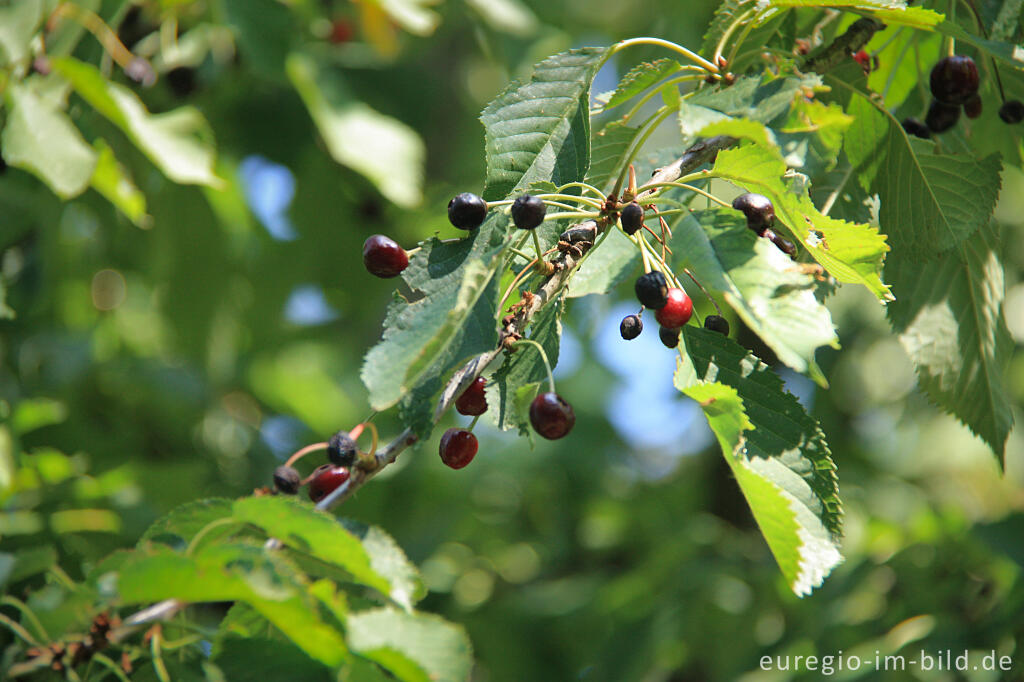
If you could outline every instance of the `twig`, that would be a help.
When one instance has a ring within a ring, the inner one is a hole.
[[[883,24],[874,19],[864,17],[854,22],[845,32],[837,37],[829,44],[808,58],[801,67],[803,71],[812,71],[822,75],[836,66],[844,59],[849,58],[851,54],[856,52],[869,42],[876,32],[885,28]]]

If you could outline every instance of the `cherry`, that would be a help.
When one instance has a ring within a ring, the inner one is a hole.
[[[407,252],[393,240],[380,234],[369,237],[363,244],[363,262],[368,272],[380,278],[391,278],[400,274],[410,264]]]
[[[355,441],[349,436],[348,432],[342,430],[334,434],[331,438],[328,443],[327,453],[329,461],[336,466],[352,466],[356,459],[358,452],[358,448]]]
[[[999,114],[1000,118],[1005,122],[1009,124],[1015,124],[1024,120],[1024,103],[1019,100],[1008,100],[1000,107]]]
[[[483,414],[487,411],[488,407],[485,394],[486,380],[482,377],[477,377],[464,391],[455,402],[455,408],[460,414],[470,416],[478,416]]]
[[[351,40],[354,33],[352,25],[349,21],[343,18],[335,19],[331,24],[331,30],[327,40],[333,44],[342,44]]]
[[[930,105],[926,118],[926,123],[929,129],[933,133],[941,133],[950,129],[956,124],[959,119],[960,113],[960,107],[955,105],[948,105],[937,100],[933,100]]]
[[[907,117],[900,123],[907,134],[916,136],[923,139],[928,139],[931,137],[931,133],[927,126],[917,118],[911,117]]]
[[[865,71],[870,71],[871,67],[871,57],[866,50],[862,49],[852,55],[853,59],[860,64]]]
[[[693,309],[693,302],[684,290],[677,288],[669,288],[667,305],[656,311],[655,317],[661,326],[670,329],[678,329],[687,323],[692,315]]]
[[[791,242],[770,229],[766,229],[762,236],[769,239],[775,246],[792,258],[795,256],[796,250],[796,246]]]
[[[664,275],[656,270],[640,276],[635,283],[635,295],[641,304],[652,309],[658,309],[664,307],[668,301],[668,284]]]
[[[277,491],[286,494],[293,495],[297,493],[301,483],[301,478],[298,472],[290,466],[283,465],[276,468],[273,475],[274,484]]]
[[[623,339],[628,340],[632,340],[636,338],[641,334],[643,327],[643,322],[639,315],[634,314],[625,316],[620,323],[620,334]]]
[[[735,198],[732,204],[733,208],[742,212],[746,218],[748,227],[760,236],[773,225],[775,218],[774,206],[769,199],[763,195],[752,193],[747,193]]]
[[[314,502],[319,502],[344,483],[349,480],[350,476],[349,468],[326,464],[317,468],[314,472],[313,477],[309,487],[309,497]]]
[[[675,348],[678,346],[680,338],[680,329],[676,328],[659,327],[659,338],[664,345],[669,348]]]
[[[536,432],[543,437],[550,440],[560,439],[569,433],[575,424],[575,415],[572,406],[554,392],[547,392],[539,395],[532,401],[529,412],[531,424]]]
[[[946,104],[959,106],[964,104],[978,91],[980,83],[980,76],[976,65],[973,59],[967,56],[959,55],[953,55],[941,59],[933,68],[930,75],[930,88],[933,95],[936,99]]]
[[[704,321],[704,328],[727,336],[729,333],[729,323],[724,317],[717,315],[708,315]]]
[[[458,228],[468,230],[476,229],[485,219],[488,209],[486,202],[476,194],[465,192],[457,195],[451,199],[448,205],[448,218],[452,225]]]
[[[981,97],[975,94],[963,104],[963,108],[964,114],[971,119],[976,119],[982,114],[983,108],[983,103]]]
[[[511,208],[511,214],[514,222],[517,228],[526,230],[530,230],[534,229],[542,223],[546,214],[546,207],[542,200],[534,196],[527,194],[523,194],[514,201]]]
[[[444,464],[453,469],[460,469],[468,465],[478,452],[478,441],[474,434],[464,429],[450,428],[442,436],[439,446],[439,454]]]
[[[623,231],[628,235],[632,235],[643,227],[644,217],[644,209],[636,202],[631,202],[624,207],[620,213],[620,220]]]

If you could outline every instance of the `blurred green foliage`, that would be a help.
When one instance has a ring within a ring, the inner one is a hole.
[[[154,113],[187,104],[204,114],[216,143],[221,190],[173,184],[123,140],[122,132],[79,100],[72,105],[81,129],[118,141],[118,157],[147,199],[146,219],[133,222],[95,191],[62,202],[39,179],[11,167],[0,178],[0,299],[15,315],[0,321],[0,584],[14,597],[25,598],[53,632],[75,616],[74,601],[56,598],[65,578],[81,579],[108,553],[133,544],[152,521],[180,503],[208,496],[236,497],[265,484],[283,454],[363,420],[370,411],[359,375],[363,354],[376,340],[393,283],[368,277],[358,255],[365,237],[383,231],[407,245],[435,234],[450,235],[443,206],[456,191],[483,189],[483,134],[476,115],[506,82],[552,51],[649,34],[697,47],[717,1],[551,0],[409,3],[408,25],[385,17],[376,2],[242,0],[149,2],[132,11],[120,0],[91,3],[130,47],[170,22],[208,48],[160,66],[156,85],[144,89],[117,73]],[[580,342],[577,368],[560,381],[560,392],[572,396],[579,422],[570,440],[543,444],[484,430],[478,460],[458,473],[443,467],[430,441],[411,451],[343,507],[344,516],[386,528],[423,572],[430,594],[420,606],[465,625],[474,644],[478,680],[818,680],[817,673],[758,672],[760,656],[971,649],[1014,655],[1015,673],[850,673],[841,679],[1019,680],[1024,673],[1024,438],[1012,432],[1002,475],[983,443],[917,393],[913,368],[869,292],[843,289],[829,303],[844,350],[818,354],[832,390],[813,392],[813,404],[839,466],[846,513],[843,564],[815,595],[799,601],[786,586],[715,446],[682,456],[683,447],[638,448],[611,426],[606,409],[623,382],[601,359],[594,342],[619,296],[570,302],[567,325]],[[344,75],[348,96],[410,127],[424,144],[423,199],[396,206],[362,175],[335,162],[285,71],[284,53],[300,44]],[[1008,321],[1018,343],[1008,379],[1019,423],[1024,399],[1024,212],[1024,173],[1008,169],[997,217],[1004,223]],[[295,238],[277,240],[247,206],[241,170],[254,154],[291,171],[295,194],[285,213]],[[333,317],[310,325],[285,314],[299,291],[320,292]],[[88,37],[74,55],[98,64],[101,49]],[[400,428],[386,413],[376,422],[385,438]],[[237,33],[237,55],[218,31],[226,25]]]

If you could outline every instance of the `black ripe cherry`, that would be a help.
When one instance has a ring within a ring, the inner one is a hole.
[[[685,325],[692,316],[693,304],[686,292],[678,288],[669,288],[668,293],[668,301],[665,306],[655,312],[655,317],[661,326],[670,329],[678,329]]]
[[[531,230],[543,223],[546,213],[546,207],[542,200],[534,196],[527,194],[523,194],[514,201],[511,208],[511,213],[513,221],[517,228],[527,230]]]
[[[704,324],[704,328],[727,336],[729,333],[729,323],[724,317],[717,315],[709,315],[705,317]]]
[[[368,272],[380,278],[391,278],[396,276],[406,269],[409,263],[409,258],[407,252],[393,240],[386,236],[377,234],[370,237],[364,242],[362,254],[364,264]]]
[[[477,377],[462,393],[455,402],[455,408],[460,414],[468,416],[478,416],[484,414],[487,410],[488,406],[485,394],[486,380],[482,377]]]
[[[964,113],[968,118],[973,119],[979,118],[983,111],[983,102],[979,95],[975,94],[963,104],[963,109]]]
[[[350,437],[348,432],[342,430],[334,434],[328,442],[327,453],[329,461],[336,466],[352,466],[356,459],[358,452],[358,448],[355,441]]]
[[[636,338],[641,334],[643,327],[643,322],[639,315],[633,314],[624,317],[620,323],[620,335],[625,340],[632,340]]]
[[[656,270],[642,275],[636,280],[634,288],[636,297],[642,305],[655,310],[664,306],[668,301],[668,284],[664,275]]]
[[[301,478],[298,472],[293,468],[287,465],[283,465],[276,468],[274,472],[273,477],[275,488],[280,493],[292,495],[296,494],[301,484]]]
[[[575,424],[575,415],[572,406],[554,392],[547,392],[539,395],[532,401],[529,412],[531,424],[536,432],[543,437],[550,440],[560,439],[569,433]]]
[[[470,230],[476,229],[484,220],[488,210],[486,202],[479,196],[473,193],[465,192],[457,195],[451,199],[448,205],[448,217],[453,226],[461,229]]]
[[[319,502],[332,492],[349,480],[350,475],[349,468],[337,466],[330,464],[320,465],[314,472],[309,487],[309,497],[314,502]]]
[[[1002,120],[1009,124],[1013,124],[1020,123],[1024,118],[1024,103],[1019,100],[1008,100],[999,108],[999,115]]]
[[[926,124],[914,117],[906,117],[901,123],[904,130],[908,135],[912,135],[924,139],[928,139],[931,137],[931,133]]]
[[[678,346],[680,338],[680,328],[673,328],[659,327],[659,337],[662,343],[668,348],[675,348]]]
[[[961,110],[959,105],[952,105],[946,104],[937,100],[933,100],[930,105],[926,117],[926,125],[932,133],[941,133],[947,131],[953,127],[959,119]]]
[[[946,104],[960,106],[964,104],[978,91],[980,83],[980,76],[974,60],[970,57],[962,55],[953,55],[941,59],[933,68],[930,74],[930,87],[932,95],[938,100]]]
[[[443,435],[440,441],[439,450],[440,457],[444,464],[453,469],[460,469],[468,465],[478,452],[478,440],[470,431],[456,428],[450,428]]]
[[[775,214],[772,202],[765,196],[753,193],[746,193],[735,198],[732,204],[733,208],[742,212],[746,216],[748,228],[760,236],[774,224]]]
[[[644,209],[636,202],[631,202],[624,207],[620,213],[620,220],[623,231],[628,235],[632,235],[642,228],[644,220]]]

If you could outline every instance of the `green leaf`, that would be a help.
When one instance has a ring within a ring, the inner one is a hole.
[[[612,121],[593,135],[591,150],[591,161],[589,170],[586,176],[586,182],[606,192],[610,192],[621,171],[627,154],[641,129],[628,126],[620,121]]]
[[[300,650],[286,642],[259,636],[244,637],[230,636],[221,640],[218,652],[213,660],[223,674],[225,680],[261,679],[268,680],[287,680],[291,682],[331,682],[337,678],[327,667],[311,658]]]
[[[197,533],[211,523],[232,516],[232,501],[225,498],[207,498],[186,503],[176,508],[150,525],[139,540],[138,546],[142,547],[147,543],[159,543],[175,549],[184,549]]]
[[[990,222],[955,249],[926,262],[895,251],[886,267],[886,276],[891,280],[899,299],[887,309],[890,322],[917,368],[921,387],[934,402],[965,424],[991,447],[1002,465],[1004,460],[1006,440],[1013,424],[1011,404],[1003,380],[1013,344],[1004,317],[1004,270],[1000,259],[997,228]]]
[[[190,603],[221,601],[243,601],[250,605],[312,658],[332,667],[341,664],[349,655],[345,642],[339,632],[322,622],[298,575],[282,558],[271,551],[245,544],[205,544],[193,556],[186,556],[164,550],[150,555],[132,557],[121,566],[117,575],[117,592],[122,604],[150,603],[168,599],[175,599]]]
[[[382,410],[393,405],[422,383],[445,375],[470,356],[496,348],[497,334],[494,312],[497,306],[497,295],[484,297],[484,291],[496,292],[489,284],[499,266],[510,221],[506,213],[496,210],[491,212],[483,224],[468,237],[453,243],[444,243],[436,239],[423,243],[421,249],[412,258],[402,277],[414,294],[409,300],[398,297],[390,304],[385,321],[383,339],[366,354],[362,370],[362,378],[370,392],[370,403],[374,409]]]
[[[964,30],[959,24],[949,21],[945,21],[938,25],[937,30],[944,35],[953,38],[958,42],[963,42],[971,45],[986,54],[1019,69],[1024,69],[1024,49],[1010,42],[986,39]]]
[[[106,80],[98,68],[70,57],[51,58],[51,67],[70,82],[75,91],[96,110],[124,132],[141,151],[171,180],[178,183],[217,186],[222,184],[213,172],[215,154],[208,125],[200,112],[192,107],[183,107],[161,114],[151,114],[135,94],[128,88]]]
[[[967,156],[947,153],[935,154],[935,143],[911,138],[895,120],[879,111],[857,90],[849,108],[855,119],[843,143],[849,160],[858,167],[861,185],[878,194],[880,201],[879,222],[890,236],[894,248],[919,258],[932,256],[952,248],[971,236],[992,215],[1000,188],[1002,163],[997,153],[979,161]]]
[[[944,19],[943,15],[935,11],[914,7],[908,8],[904,0],[770,0],[758,3],[763,16],[767,11],[784,8],[831,8],[868,13],[887,24],[903,25],[926,30],[939,24]]]
[[[502,199],[518,187],[528,187],[533,181],[546,180],[559,185],[583,180],[589,167],[590,147],[589,95],[591,83],[609,48],[576,49],[553,56],[537,64],[529,80],[512,82],[480,115],[484,126],[487,169],[484,197],[489,200]]]
[[[1000,40],[1004,41],[1010,39],[1019,27],[1019,23],[1022,7],[1024,0],[1002,0],[996,4],[1000,6],[998,12],[988,29],[988,34],[991,40]]]
[[[620,230],[612,226],[598,246],[588,252],[581,266],[570,279],[567,287],[568,297],[576,298],[592,294],[604,294],[612,289],[635,270],[640,257],[637,245],[633,242]]]
[[[616,89],[604,104],[603,109],[607,110],[620,105],[643,92],[657,83],[681,70],[682,66],[675,59],[664,58],[649,62],[643,62],[635,66],[622,77]]]
[[[404,682],[467,682],[472,668],[472,647],[462,628],[433,615],[405,613],[391,609],[377,609],[350,614],[347,624],[348,642],[353,652],[376,662]]]
[[[816,100],[797,99],[790,111],[788,118],[776,131],[776,138],[788,166],[803,169],[806,174],[816,177],[834,168],[840,155],[845,132],[854,120],[836,103],[825,104]]]
[[[93,144],[98,156],[95,170],[91,180],[92,187],[110,201],[118,210],[139,227],[148,227],[153,220],[146,212],[146,198],[134,183],[124,167],[119,164],[112,150],[105,141],[99,139]]]
[[[514,352],[506,355],[504,362],[488,382],[487,391],[489,410],[496,425],[503,431],[518,427],[520,434],[525,435],[531,434],[528,409],[523,410],[519,403],[521,391],[528,386],[531,390],[530,401],[536,394],[536,385],[547,381],[548,374],[539,350],[531,344],[517,345]],[[560,320],[565,308],[564,298],[560,298],[546,304],[534,317],[530,326],[529,338],[542,346],[553,368],[557,364],[560,347],[561,324]]]
[[[684,263],[707,288],[720,292],[741,318],[777,355],[781,361],[798,371],[806,373],[823,385],[828,385],[815,360],[816,348],[823,346],[839,347],[829,311],[816,299],[816,280],[772,244],[758,237],[747,228],[745,220],[735,211],[721,209],[702,211],[687,215],[673,226],[672,249],[677,254],[683,254]]]
[[[269,536],[277,538],[291,548],[343,569],[351,575],[354,582],[370,587],[401,605],[410,608],[414,593],[419,594],[422,589],[415,580],[414,568],[407,564],[402,571],[396,573],[396,547],[385,549],[381,531],[375,529],[371,537],[371,544],[377,556],[373,557],[358,536],[342,526],[334,516],[294,499],[277,496],[239,498],[233,505],[233,518],[260,528]],[[398,577],[394,582],[376,569],[379,565]]]
[[[382,529],[346,519],[340,520],[345,529],[360,540],[370,559],[371,567],[376,573],[387,578],[391,585],[391,597],[399,604],[408,608],[415,602],[426,596],[427,592],[418,571],[395,540]]]
[[[820,88],[821,80],[816,74],[809,74],[800,76],[790,75],[778,77],[768,73],[755,76],[738,77],[735,84],[727,88],[712,88],[699,92],[688,100],[690,104],[712,109],[733,117],[768,123],[788,112],[795,99],[803,94],[806,89]]]
[[[294,20],[295,15],[287,5],[276,0],[221,0],[227,23],[236,34],[240,53],[250,63],[256,72],[283,79],[285,62],[297,31]]]
[[[783,387],[781,380],[764,364],[726,336],[691,326],[684,327],[685,346],[693,366],[680,362],[676,375],[677,388],[700,403],[766,540],[792,590],[800,597],[810,593],[842,559],[838,547],[841,513],[835,467],[824,436],[817,423]]]
[[[389,200],[400,206],[411,207],[421,202],[425,148],[418,134],[402,122],[378,112],[354,97],[349,91],[339,70],[318,63],[309,55],[294,53],[287,58],[287,73],[294,87],[301,97],[335,161],[351,168],[365,177]]]
[[[713,171],[716,176],[729,180],[749,190],[767,195],[774,205],[779,226],[780,221],[822,266],[841,282],[863,284],[882,301],[892,298],[881,278],[882,261],[888,249],[885,236],[870,226],[839,220],[824,215],[812,204],[805,187],[799,189],[782,181],[787,167],[778,152],[762,145],[751,145],[719,152]]]
[[[903,30],[897,25],[877,33],[865,49],[871,53],[878,49],[877,68],[873,68],[867,78],[867,83],[873,93],[885,93],[885,106],[891,110],[905,102],[918,86],[922,73],[926,73],[929,67],[939,60],[944,38],[937,32],[929,33]],[[849,81],[854,82],[863,79],[863,71],[859,64],[854,63],[831,71],[827,77],[843,77],[847,70],[856,76]]]
[[[755,0],[723,0],[716,8],[711,22],[703,37],[701,54],[710,60],[713,56],[719,41],[733,21],[744,12],[755,7]]]
[[[11,6],[0,8],[0,64],[4,65],[15,64],[27,59],[30,55],[30,44],[34,35],[41,24],[44,16],[44,0],[20,0]]]
[[[82,194],[88,185],[96,166],[96,154],[83,138],[66,114],[51,101],[42,99],[26,86],[13,83],[5,94],[9,112],[0,141],[4,159],[9,165],[23,169],[35,175],[44,182],[63,200]]]

